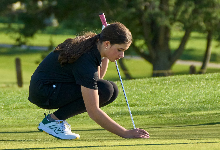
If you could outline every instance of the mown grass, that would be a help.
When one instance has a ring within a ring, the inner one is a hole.
[[[0,87],[14,86],[17,81],[16,80],[15,64],[15,60],[17,57],[21,59],[22,71],[23,81],[25,84],[29,84],[30,78],[34,71],[37,67],[39,63],[42,59],[42,54],[46,54],[50,52],[44,52],[36,50],[27,50],[16,48],[0,48],[0,73],[1,71],[0,78]],[[143,78],[152,76],[152,65],[142,59],[124,59],[124,61],[132,77],[135,79]],[[109,64],[108,73],[106,74],[105,79],[110,80],[116,81],[119,80],[116,68],[114,63],[110,62]],[[188,74],[189,72],[189,65],[187,65],[175,64],[172,69],[173,75],[179,75]],[[212,73],[219,72],[220,70],[217,68],[208,68],[206,73]],[[122,70],[120,70],[123,81],[125,77]],[[199,70],[201,66],[196,66],[196,69]]]
[[[0,104],[1,108],[0,125],[0,143],[2,149],[89,149],[150,149],[165,149],[163,150],[177,149],[181,150],[190,149],[196,150],[203,149],[218,149],[220,145],[219,141],[220,129],[220,85],[218,81],[220,74],[216,74],[194,75],[191,76],[187,75],[157,78],[150,78],[131,80],[125,80],[124,84],[126,92],[133,116],[136,127],[146,129],[151,135],[151,139],[123,139],[102,129],[88,117],[87,113],[82,114],[67,120],[72,126],[72,131],[81,134],[81,139],[77,141],[68,141],[58,140],[41,132],[37,131],[36,127],[43,117],[43,113],[49,113],[49,110],[41,109],[27,101],[28,93],[28,85],[23,88],[9,87],[1,88],[0,93]],[[115,102],[103,108],[106,113],[121,125],[127,128],[132,128],[132,124],[123,94],[121,88],[119,88],[120,92],[119,96]],[[120,82],[116,80],[116,84],[120,87]]]
[[[181,150],[190,149],[196,150],[205,149],[218,149],[220,145],[219,141],[220,129],[220,108],[220,84],[217,82],[220,74],[188,75],[179,75],[161,78],[149,78],[151,75],[151,65],[140,59],[125,59],[125,63],[129,68],[132,76],[138,78],[134,80],[124,80],[124,76],[121,72],[124,85],[136,127],[145,129],[150,133],[151,138],[146,140],[142,139],[123,139],[104,130],[91,120],[86,113],[80,115],[67,120],[72,126],[72,131],[81,134],[81,139],[77,141],[62,141],[40,132],[36,128],[38,124],[44,117],[43,113],[49,113],[49,110],[41,109],[27,101],[29,81],[32,74],[38,65],[35,62],[40,60],[42,52],[30,50],[12,49],[1,49],[0,78],[0,141],[1,149],[96,149],[133,149],[131,150],[140,149],[177,149]],[[110,63],[106,79],[114,80],[119,87],[120,93],[118,98],[114,103],[103,108],[106,113],[121,125],[127,128],[132,128],[132,124],[123,94],[122,90],[114,63]],[[15,68],[14,61],[16,57],[20,57],[22,61],[22,65],[24,85],[23,88],[17,88],[16,83]],[[183,71],[184,65],[177,65],[173,71],[188,74],[188,64]]]
[[[151,135],[151,139],[123,139],[104,130],[91,120],[86,113],[74,117],[67,120],[72,126],[72,131],[81,135],[81,139],[77,141],[72,141],[58,140],[37,130],[38,123],[44,118],[43,113],[49,113],[49,110],[41,109],[27,101],[29,81],[32,74],[38,65],[35,63],[41,61],[42,52],[31,50],[24,50],[17,48],[1,48],[0,51],[0,112],[0,149],[96,149],[115,149],[119,150],[130,149],[134,150],[141,149],[182,150],[188,149],[197,150],[208,149],[212,150],[219,149],[220,145],[220,89],[220,85],[218,82],[220,74],[211,72],[219,72],[219,69],[211,68],[207,70],[208,74],[200,75],[188,75],[189,66],[176,64],[173,67],[173,72],[176,76],[156,78],[150,78],[152,71],[152,65],[141,59],[125,59],[125,63],[135,80],[124,80],[124,76],[122,72],[121,73],[125,89],[134,119],[136,127],[146,129]],[[132,128],[132,124],[117,73],[114,63],[110,63],[108,71],[105,79],[114,80],[119,87],[120,92],[119,96],[115,102],[103,108],[106,113],[121,125],[127,128]],[[15,61],[16,57],[21,58],[24,85],[21,89],[16,86]],[[192,58],[197,57],[196,52],[192,51]],[[47,37],[42,34],[42,39]],[[44,39],[41,44],[48,40]],[[61,41],[59,36],[58,41]]]

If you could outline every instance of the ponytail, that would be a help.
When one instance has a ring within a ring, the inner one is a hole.
[[[73,39],[71,38],[66,39],[63,43],[59,44],[54,50],[54,52],[60,52],[58,59],[58,60],[62,66],[63,65],[68,63],[72,63],[74,62],[83,54],[90,50],[98,40],[100,36],[99,34],[97,35],[94,33],[90,32],[81,36],[77,36],[77,37]]]

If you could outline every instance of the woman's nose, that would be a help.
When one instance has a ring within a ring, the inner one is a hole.
[[[124,56],[124,52],[121,52],[119,56],[121,58],[125,57]]]

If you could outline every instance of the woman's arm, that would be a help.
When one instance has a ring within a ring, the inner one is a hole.
[[[103,79],[106,73],[108,66],[109,60],[106,56],[103,60],[102,58],[102,65],[99,69],[98,68],[100,77],[98,78]]]
[[[99,99],[98,90],[95,90],[91,89],[81,86],[82,95],[83,97],[87,112],[91,119],[92,119],[98,124],[105,129],[115,134],[124,138],[149,138],[149,135],[145,130],[139,129],[128,130],[118,124],[113,120],[104,112],[99,108]]]

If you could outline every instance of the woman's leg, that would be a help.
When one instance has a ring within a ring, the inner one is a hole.
[[[106,106],[107,105],[111,103],[117,98],[118,94],[118,89],[117,85],[113,82],[111,81],[107,81],[110,82],[112,86],[111,89],[113,89],[114,92],[113,93],[111,97],[108,101],[103,101],[101,104],[100,102],[100,107]],[[99,92],[99,97],[101,94],[101,92]],[[104,98],[102,97],[99,99],[101,100]]]
[[[50,108],[60,108],[52,114],[56,115],[55,116],[61,120],[65,120],[73,116],[77,115],[81,113],[86,112],[86,110],[82,96],[81,91],[77,91],[79,92],[76,94],[71,94],[77,92],[75,91],[71,91],[71,84],[65,84],[61,87],[60,92],[60,93],[58,96],[56,101],[51,101],[50,104],[52,107]],[[113,82],[100,79],[99,81],[98,79],[98,87],[99,99],[100,107],[106,106],[107,105],[114,101],[117,97],[118,93],[118,89],[116,84]]]

